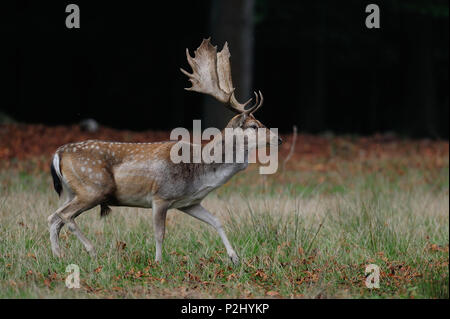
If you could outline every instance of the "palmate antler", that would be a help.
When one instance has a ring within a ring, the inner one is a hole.
[[[183,73],[188,76],[192,84],[192,88],[185,88],[189,91],[194,91],[210,95],[219,101],[225,104],[226,107],[238,114],[249,114],[253,113],[263,105],[263,96],[259,90],[259,94],[254,92],[256,99],[255,104],[247,110],[245,108],[252,100],[251,98],[243,104],[239,103],[236,99],[234,93],[235,88],[233,87],[230,62],[229,59],[231,55],[228,48],[228,44],[226,42],[221,52],[217,53],[217,47],[212,45],[209,38],[203,40],[200,46],[195,52],[195,57],[191,57],[188,49],[186,49],[187,60],[193,71],[192,74],[180,68]]]

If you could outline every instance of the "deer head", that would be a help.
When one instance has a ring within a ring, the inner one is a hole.
[[[235,96],[231,73],[230,56],[231,56],[227,42],[221,51],[217,53],[217,47],[212,45],[209,38],[203,40],[200,46],[194,53],[194,57],[191,56],[188,49],[186,49],[186,54],[188,62],[192,69],[192,74],[181,68],[179,69],[188,77],[193,86],[185,89],[187,90],[209,95],[225,105],[229,109],[238,114],[229,121],[227,128],[241,128],[248,139],[248,148],[264,147],[268,144],[281,144],[281,139],[275,134],[269,130],[252,115],[263,105],[264,99],[261,91],[255,92],[255,104],[246,110],[246,108],[254,99],[250,99],[244,103],[238,102]],[[257,138],[257,131],[260,127],[266,129],[266,137],[265,141]]]

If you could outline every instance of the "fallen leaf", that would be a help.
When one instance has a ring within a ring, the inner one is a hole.
[[[126,243],[121,241],[117,241],[116,244],[116,249],[119,250],[124,250],[126,247]]]
[[[100,266],[95,269],[94,270],[95,273],[98,273],[102,271],[103,266]]]
[[[268,291],[267,290],[266,295],[271,296],[279,296],[279,293],[276,291]]]
[[[229,281],[238,277],[233,273],[231,273],[231,274],[227,276],[227,281]]]
[[[35,261],[37,259],[35,255],[31,253],[28,253],[27,256],[34,259]]]

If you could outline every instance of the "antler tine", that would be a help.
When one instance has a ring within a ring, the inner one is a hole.
[[[187,76],[188,76],[189,79],[192,83],[192,81],[195,77],[194,74],[192,74],[181,68],[180,67],[180,71]],[[185,90],[189,90],[192,88],[185,88]]]
[[[264,97],[261,92],[262,91],[258,91],[260,100],[258,105],[255,109],[251,111],[251,113],[255,113],[264,103]]]
[[[194,57],[191,56],[188,48],[186,48],[186,56],[189,64],[194,71],[195,69],[193,68],[197,66],[195,62]],[[196,53],[196,51],[194,51],[194,56]]]
[[[259,94],[258,95],[255,91],[254,93],[256,98],[255,101],[255,103],[250,109],[243,111],[247,114],[251,114],[257,111],[262,105],[264,100],[262,95],[261,91],[258,91]]]
[[[239,113],[243,113],[246,112],[245,107],[249,104],[250,104],[253,99],[254,98],[250,98],[249,100],[242,104],[238,102],[236,98],[233,89],[233,92],[230,98],[229,107],[232,110],[239,114]]]
[[[190,82],[192,83],[192,87],[188,88],[185,88],[185,90],[189,91],[193,91],[193,88],[195,84],[194,81],[198,81],[197,77],[196,79],[195,70],[194,72],[196,66],[192,56],[191,56],[188,48],[186,48],[186,55],[188,62],[191,67],[191,68],[193,71],[193,73],[190,73],[182,68],[180,68],[180,71],[188,77]]]
[[[253,106],[249,109],[245,111],[245,113],[250,114],[254,108],[258,105],[259,101],[259,97],[257,93],[255,91],[253,92],[255,96],[255,102]]]
[[[257,105],[259,105],[259,97],[257,93],[255,92],[257,91],[254,91],[255,97],[256,95],[255,102],[255,106],[251,107],[253,108],[249,110],[249,113],[251,113],[252,109]]]

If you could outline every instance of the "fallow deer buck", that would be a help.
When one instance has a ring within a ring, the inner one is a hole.
[[[76,235],[90,254],[95,256],[95,250],[92,244],[83,234],[75,222],[75,218],[83,212],[100,204],[102,217],[110,212],[109,206],[124,206],[152,208],[154,229],[156,244],[156,261],[160,262],[162,257],[162,244],[165,232],[166,211],[174,207],[214,227],[219,234],[233,263],[238,263],[238,256],[230,244],[219,220],[202,206],[201,202],[206,195],[226,182],[234,175],[248,166],[248,154],[252,149],[282,142],[276,134],[267,129],[264,145],[259,145],[256,136],[257,129],[265,127],[252,115],[263,103],[262,93],[256,94],[256,103],[250,109],[245,109],[252,99],[241,105],[235,98],[229,59],[230,55],[227,44],[219,54],[207,38],[195,52],[195,57],[191,57],[187,49],[187,60],[193,71],[192,75],[181,68],[192,83],[192,87],[185,90],[211,95],[237,114],[228,124],[229,128],[240,128],[247,133],[248,139],[244,145],[245,163],[183,163],[175,164],[170,157],[170,151],[175,141],[151,143],[121,143],[92,140],[64,145],[57,150],[53,158],[51,169],[55,190],[66,197],[65,203],[54,213],[48,217],[51,245],[54,256],[61,256],[59,241],[59,234],[63,226],[67,225],[70,231]],[[221,142],[221,147],[225,148],[225,142]]]

